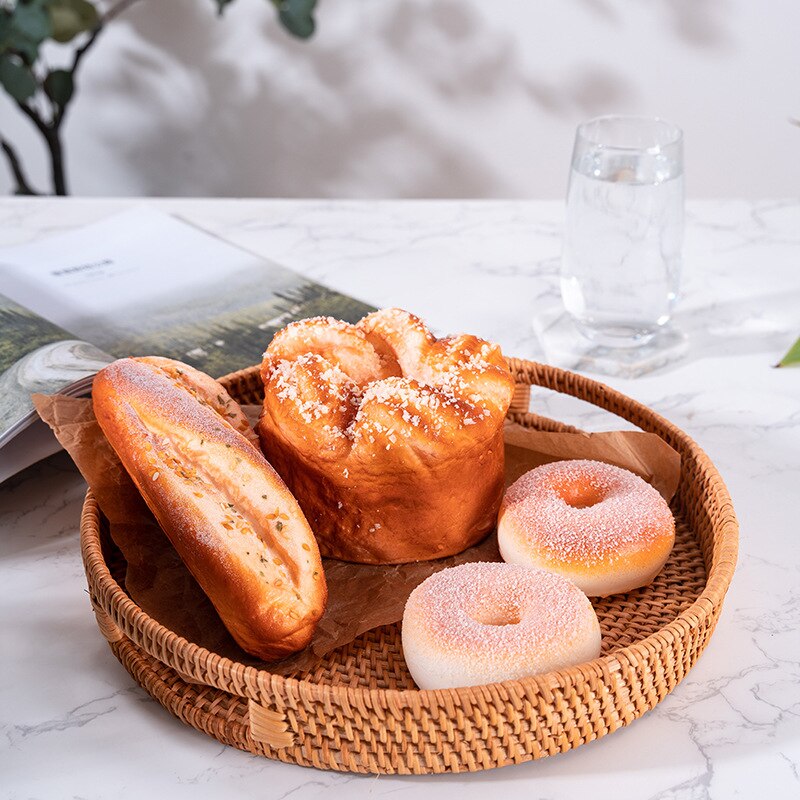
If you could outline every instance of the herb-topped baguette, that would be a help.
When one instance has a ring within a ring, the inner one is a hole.
[[[215,380],[189,366],[166,358],[121,358],[98,372],[93,385],[94,411],[101,428],[183,561],[214,605],[226,627],[244,650],[266,660],[276,660],[301,649],[308,644],[325,607],[327,591],[317,543],[293,495],[257,448],[255,436],[239,406]]]

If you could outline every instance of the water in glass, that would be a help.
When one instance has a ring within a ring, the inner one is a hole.
[[[582,332],[599,343],[612,346],[635,346],[649,341],[669,320],[678,294],[683,234],[683,173],[681,159],[668,149],[594,146],[590,140],[588,146],[576,147],[570,178],[567,205],[567,224],[562,263],[561,286],[564,305]]]

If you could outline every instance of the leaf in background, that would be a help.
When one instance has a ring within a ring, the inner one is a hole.
[[[316,6],[317,0],[276,0],[272,0],[277,7],[280,21],[290,33],[299,38],[306,39],[312,36],[315,30],[315,23],[313,15]]]
[[[44,81],[44,91],[51,100],[63,109],[71,98],[74,90],[74,85],[72,75],[70,72],[63,70],[53,70],[47,76]]]
[[[31,72],[24,64],[16,62],[8,55],[2,55],[0,59],[0,83],[12,98],[20,103],[24,102],[35,93],[37,86],[36,82]]]
[[[51,24],[49,15],[46,8],[47,0],[28,0],[28,2],[17,2],[8,18],[8,27],[5,34],[5,49],[17,50],[30,65],[38,56],[38,48],[42,41],[51,35]]]
[[[0,55],[6,52],[10,45],[12,40],[12,15],[10,10],[0,8]]]
[[[799,337],[779,362],[776,366],[779,367],[786,367],[800,364],[800,339]]]
[[[69,42],[80,33],[92,30],[99,22],[99,15],[94,5],[86,0],[49,0],[48,9],[52,30],[52,38],[61,43]]]
[[[217,7],[218,15],[222,15],[225,8],[229,3],[233,2],[233,0],[215,0]]]

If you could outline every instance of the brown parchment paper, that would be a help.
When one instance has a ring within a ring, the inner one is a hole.
[[[149,615],[174,632],[207,649],[246,664],[263,665],[239,648],[224,626],[214,608],[163,533],[107,441],[94,416],[90,400],[56,396],[33,395],[35,407],[73,459],[92,490],[109,523],[111,536],[127,562],[124,585],[131,598]],[[494,532],[481,543],[453,557],[415,564],[370,566],[327,559],[322,560],[329,591],[328,604],[309,647],[289,658],[269,665],[271,672],[286,674],[310,670],[327,653],[350,642],[369,629],[400,621],[409,593],[428,576],[444,568],[466,562],[500,560]],[[577,433],[549,433],[506,424],[506,485],[528,470],[545,462],[567,458],[592,458],[627,468],[649,481],[669,500],[678,486],[681,457],[657,436],[643,432]],[[254,421],[260,408],[244,406],[249,418]]]
[[[657,489],[667,502],[671,500],[677,489],[680,477],[680,454],[657,435],[641,431],[630,431],[559,433],[533,430],[507,421],[504,428],[506,487],[527,471],[548,462],[572,459],[588,459],[606,462],[634,472]]]

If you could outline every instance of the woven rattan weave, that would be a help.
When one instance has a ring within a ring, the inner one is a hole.
[[[220,657],[176,635],[145,614],[120,587],[125,570],[92,494],[87,494],[81,524],[82,550],[91,596],[100,629],[117,657],[140,685],[175,716],[227,744],[278,760],[327,769],[380,773],[419,773],[480,770],[557,754],[612,732],[653,708],[683,679],[709,641],[734,571],[739,531],[728,492],[712,462],[688,436],[646,407],[601,384],[572,373],[528,361],[510,359],[518,389],[509,416],[518,423],[547,430],[570,430],[560,423],[527,412],[530,386],[540,386],[586,400],[662,437],[682,455],[681,483],[672,504],[679,526],[675,548],[664,570],[649,587],[594,602],[603,631],[603,653],[596,661],[527,679],[462,689],[417,691],[404,664],[398,625],[373,630],[327,656],[312,672],[283,677]],[[256,367],[227,376],[222,382],[241,402],[260,402],[262,389]]]

